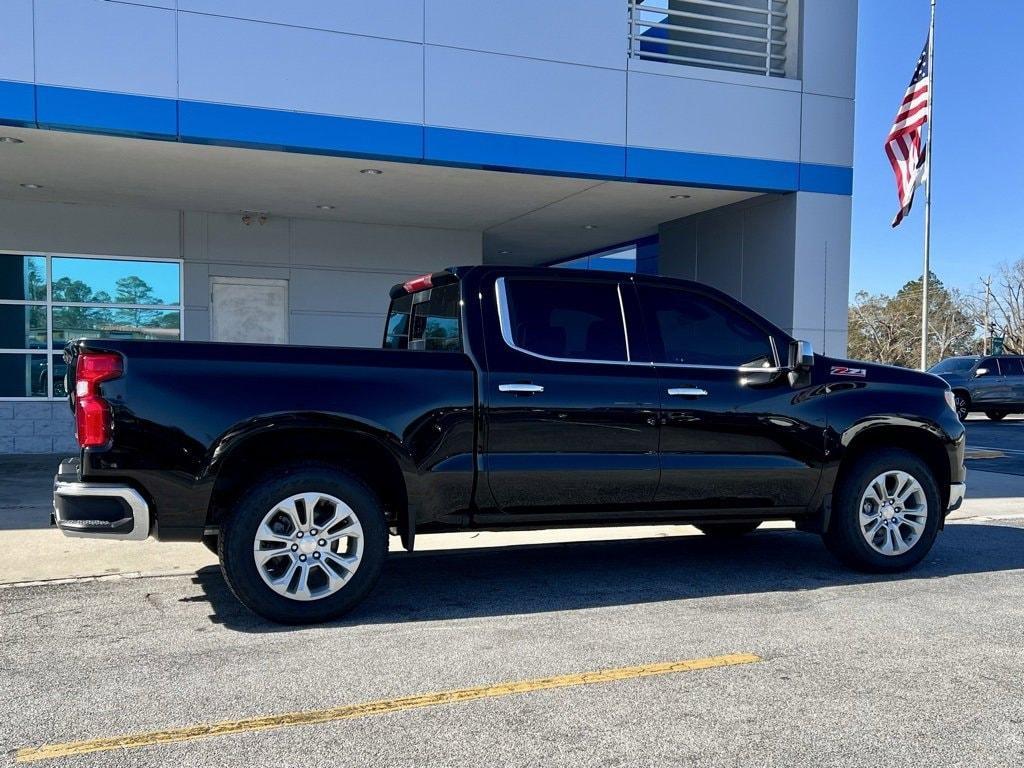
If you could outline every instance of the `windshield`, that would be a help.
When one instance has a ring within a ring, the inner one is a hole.
[[[967,372],[971,370],[978,361],[978,358],[963,357],[961,358],[951,358],[941,361],[929,369],[929,372],[937,374],[960,372]]]

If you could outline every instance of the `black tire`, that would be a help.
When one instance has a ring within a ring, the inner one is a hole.
[[[939,489],[933,474],[923,460],[913,453],[899,449],[885,449],[857,458],[855,463],[844,471],[834,493],[829,528],[823,536],[827,548],[844,563],[858,570],[875,573],[893,573],[907,570],[922,560],[932,547],[944,512],[941,508]],[[927,506],[927,515],[923,531],[904,553],[895,555],[882,554],[871,547],[860,528],[860,507],[862,495],[874,478],[893,469],[908,473],[920,484]]]
[[[388,547],[388,532],[382,506],[376,494],[358,477],[324,464],[307,462],[278,470],[270,477],[256,485],[236,503],[230,515],[222,525],[219,540],[220,563],[226,581],[237,598],[253,612],[273,621],[286,624],[301,624],[323,622],[338,618],[356,606],[372,589],[379,577]],[[276,592],[264,583],[252,554],[257,531],[267,513],[282,500],[307,491],[330,494],[350,506],[362,529],[363,551],[357,567],[344,585],[333,594],[317,599],[303,601],[286,597]]]
[[[203,536],[202,544],[214,554],[219,556],[219,546],[218,542],[219,538],[219,534],[208,534]]]
[[[991,410],[993,411],[986,411],[985,414],[989,420],[995,421],[999,421],[1005,418],[1009,413],[1005,411]]]
[[[966,392],[959,390],[954,390],[955,407],[957,415],[960,421],[964,421],[969,413],[971,402],[970,397]]]
[[[696,528],[706,535],[721,538],[732,538],[737,537],[751,533],[759,527],[761,523],[757,522],[737,522],[705,523],[695,524]]]

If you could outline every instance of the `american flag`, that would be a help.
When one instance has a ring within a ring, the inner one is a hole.
[[[926,147],[922,147],[922,133],[924,125],[929,121],[931,105],[930,73],[928,67],[928,44],[926,43],[886,141],[885,150],[896,178],[900,209],[892,223],[895,228],[911,210],[915,188],[923,182],[925,171]]]

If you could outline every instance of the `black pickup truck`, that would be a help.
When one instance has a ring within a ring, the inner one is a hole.
[[[949,388],[939,377],[914,371],[821,357],[729,296],[695,282],[621,274],[479,266],[443,270],[393,287],[381,350],[157,341],[77,340],[64,351],[81,455],[62,462],[55,484],[54,521],[68,536],[204,541],[218,552],[225,579],[245,606],[283,623],[319,621],[338,616],[364,598],[380,574],[392,532],[411,550],[417,532],[687,522],[710,535],[743,535],[767,520],[794,520],[799,530],[820,533],[831,552],[853,567],[886,573],[907,569],[926,556],[948,512],[961,504],[965,492],[964,435]]]

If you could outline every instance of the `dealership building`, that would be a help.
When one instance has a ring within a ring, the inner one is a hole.
[[[849,262],[857,0],[378,0],[370,4],[343,0],[4,0],[0,39],[0,453],[45,453],[75,448],[59,349],[77,336],[380,346],[390,286],[417,274],[461,264],[567,265],[584,269],[617,269],[696,279],[722,289],[827,354],[845,353]]]

